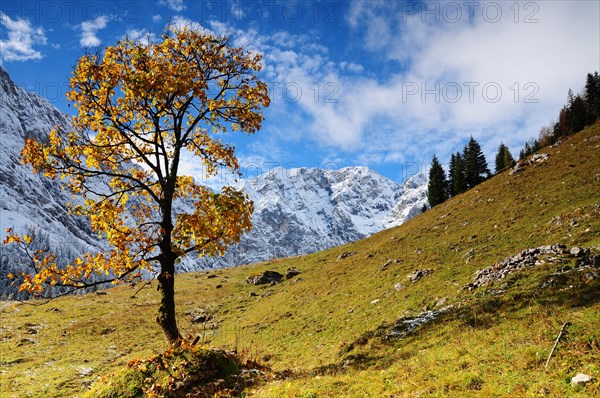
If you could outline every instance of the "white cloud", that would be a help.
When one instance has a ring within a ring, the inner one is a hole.
[[[166,6],[174,11],[179,12],[183,11],[187,8],[183,1],[184,0],[159,0],[158,3],[159,5]]]
[[[33,27],[30,22],[20,18],[12,19],[7,15],[0,11],[0,22],[7,31],[8,35],[8,40],[0,39],[0,57],[2,61],[23,61],[41,59],[43,58],[42,53],[32,48],[37,45],[45,45],[47,41],[43,27]]]
[[[451,151],[460,150],[471,134],[479,141],[488,156],[495,152],[501,140],[516,154],[525,140],[536,135],[541,127],[554,117],[565,102],[567,88],[582,89],[586,73],[600,69],[598,3],[586,2],[557,2],[519,3],[520,13],[517,24],[509,8],[514,2],[502,3],[504,18],[493,23],[476,13],[472,24],[467,13],[459,22],[433,23],[418,12],[409,12],[401,8],[404,2],[352,2],[347,21],[355,40],[352,44],[361,56],[372,56],[397,67],[397,72],[383,76],[366,74],[369,68],[352,61],[334,62],[327,48],[317,43],[307,34],[296,35],[283,31],[262,35],[257,29],[239,30],[218,21],[209,25],[213,32],[233,34],[233,44],[264,54],[264,74],[272,99],[266,123],[274,147],[287,147],[282,143],[307,140],[344,157],[352,157],[361,164],[395,163],[418,159],[430,159],[434,152],[444,161]],[[205,29],[196,22],[179,16],[172,19],[172,25]],[[523,7],[535,3],[537,23],[523,23],[532,10]],[[438,3],[442,9],[448,4],[464,4],[460,2]],[[259,154],[262,158],[269,159],[269,154]],[[499,87],[502,96],[495,97]]]
[[[97,36],[98,31],[105,28],[108,22],[108,17],[102,15],[92,20],[88,20],[81,23],[80,26],[81,31],[80,44],[83,47],[92,47],[99,46],[102,42]]]
[[[213,190],[217,191],[226,185],[236,185],[244,178],[251,178],[266,172],[265,164],[269,164],[262,157],[258,156],[247,158],[238,155],[238,160],[240,167],[239,172],[242,173],[242,177],[237,173],[233,173],[230,169],[223,167],[219,168],[215,175],[207,175],[207,171],[206,167],[200,159],[185,149],[180,158],[179,170],[181,175],[191,176],[195,179],[196,183],[206,186]]]
[[[361,132],[368,120],[364,116],[363,112],[355,112],[343,117],[339,111],[338,97],[340,89],[345,82],[340,75],[344,70],[354,73],[362,69],[361,65],[345,62],[338,64],[332,62],[328,55],[328,49],[322,45],[314,42],[309,34],[293,34],[286,31],[274,32],[268,35],[262,35],[255,29],[243,30],[231,28],[229,25],[218,22],[210,25],[213,30],[220,34],[227,32],[233,36],[233,44],[263,54],[263,69],[268,86],[272,102],[268,110],[270,119],[286,120],[284,128],[271,128],[271,133],[276,134],[278,139],[285,141],[295,141],[306,139],[307,135],[314,141],[326,146],[334,146],[350,150],[360,143]],[[345,134],[337,134],[342,130]]]
[[[502,3],[503,18],[492,23],[492,9],[486,9],[489,14],[472,14],[473,20],[465,8],[461,20],[449,22],[450,14],[441,14],[439,23],[434,22],[437,15],[406,9],[404,2],[371,1],[352,3],[348,16],[348,24],[359,41],[351,44],[387,62],[400,65],[397,72],[384,77],[364,74],[365,66],[350,62],[333,63],[327,50],[307,35],[295,35],[283,31],[264,36],[253,30],[234,30],[234,43],[264,53],[264,71],[270,84],[272,100],[269,120],[289,118],[284,129],[273,129],[282,141],[309,139],[324,148],[341,151],[362,164],[372,164],[430,158],[434,152],[443,160],[453,151],[460,150],[470,135],[475,137],[488,155],[494,154],[501,140],[515,151],[553,117],[565,102],[567,88],[579,91],[587,73],[600,68],[598,4],[584,2],[519,3],[520,11],[517,22],[509,7],[515,3]],[[459,2],[431,2],[424,6],[442,13]],[[535,23],[524,23],[526,18],[539,20]],[[220,23],[217,30],[223,31],[228,26]],[[487,3],[477,3],[483,9]]]
[[[363,72],[364,72],[364,68],[362,65],[351,62],[350,62],[342,61],[339,66],[342,71],[346,71],[352,73],[359,74]]]
[[[152,33],[145,29],[128,29],[125,35],[121,36],[121,40],[128,39],[134,41],[140,41],[145,44],[155,42],[156,40],[156,34]]]
[[[208,30],[199,23],[197,22],[182,16],[174,16],[170,21],[171,27],[177,29],[182,29],[186,26],[188,29],[202,32]]]
[[[162,16],[159,14],[155,15],[152,16],[152,21],[156,23],[160,22],[162,20]]]
[[[245,13],[244,11],[238,2],[234,1],[231,6],[230,10],[232,15],[236,18],[237,21],[239,21],[244,17]]]
[[[494,22],[491,7],[486,16],[482,10],[488,3],[481,3],[471,23],[465,8],[462,20],[452,23],[444,22],[443,9],[450,4],[464,4],[459,2],[431,2],[425,5],[430,11],[439,6],[441,23],[432,23],[436,16],[418,11],[407,12],[402,2],[353,2],[348,17],[348,23],[358,37],[362,37],[362,46],[377,56],[402,65],[398,72],[388,79],[359,77],[341,80],[339,103],[328,107],[315,107],[314,114],[325,128],[330,129],[321,140],[343,148],[353,145],[363,153],[372,152],[372,159],[390,159],[379,155],[400,150],[417,155],[426,147],[427,155],[434,151],[444,156],[453,150],[457,150],[472,133],[481,142],[487,154],[495,151],[501,139],[514,150],[530,137],[537,135],[539,129],[554,117],[565,102],[568,87],[578,91],[582,88],[586,73],[599,69],[600,49],[599,4],[595,2],[552,2],[518,3],[520,10],[519,18],[508,8],[516,3],[502,3],[502,18]],[[534,23],[524,23],[526,18],[538,20]],[[468,97],[472,88],[473,100]],[[493,2],[494,8],[501,3]]]

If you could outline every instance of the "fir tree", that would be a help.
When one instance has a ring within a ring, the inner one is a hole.
[[[472,136],[464,149],[463,153],[464,169],[465,181],[467,188],[471,188],[482,182],[491,175],[487,165],[487,162],[479,144]]]
[[[433,207],[441,203],[442,203],[448,199],[447,190],[447,183],[446,176],[445,172],[436,156],[434,155],[431,166],[429,174],[428,193],[428,197],[429,205]]]
[[[539,140],[532,140],[528,141],[520,152],[519,158],[523,159],[535,152],[542,147],[555,144],[562,138],[577,133],[587,126],[593,124],[596,120],[600,118],[600,76],[598,72],[587,73],[585,88],[582,94],[575,95],[573,90],[569,89],[567,97],[567,104],[560,110],[557,121],[541,129],[539,136]]]
[[[452,155],[449,168],[449,196],[455,196],[467,190],[464,176],[464,163],[461,155],[458,151],[457,153]]]
[[[584,103],[586,110],[586,125],[590,125],[594,123],[600,116],[600,76],[597,71],[593,74],[589,73],[587,76],[586,81],[584,96]]]
[[[575,95],[571,89],[568,90],[568,103],[561,111],[559,117],[559,123],[558,130],[556,133],[556,138],[569,136],[582,130],[586,126],[587,116],[587,112],[585,102],[579,94]]]
[[[512,166],[514,164],[514,160],[511,154],[509,148],[505,144],[501,143],[498,150],[495,160],[495,172],[498,173],[507,168]]]
[[[569,124],[569,135],[574,134],[582,130],[586,125],[586,110],[584,102],[580,95],[576,95],[569,107],[570,111]]]
[[[529,156],[530,155],[536,152],[541,148],[539,143],[536,139],[531,139],[525,143],[524,150],[523,148],[520,152],[519,159],[522,160]]]
[[[554,141],[558,141],[560,138],[568,135],[568,127],[569,129],[568,122],[569,114],[570,112],[568,106],[563,106],[559,113],[559,119],[555,127],[554,132]]]

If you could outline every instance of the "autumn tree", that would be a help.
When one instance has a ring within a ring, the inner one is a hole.
[[[543,126],[540,130],[537,140],[540,146],[540,147],[544,147],[552,145],[556,142],[555,132],[558,127],[558,122],[551,121],[548,126]]]
[[[444,170],[436,156],[434,154],[429,174],[429,178],[427,195],[429,204],[432,208],[448,199],[448,193],[446,175]]]
[[[107,240],[111,249],[103,253],[89,253],[65,266],[58,266],[56,256],[38,250],[30,256],[34,270],[20,274],[22,290],[41,291],[44,284],[79,289],[108,282],[130,282],[139,280],[144,269],[156,275],[161,298],[157,321],[170,345],[177,344],[181,338],[175,317],[174,282],[177,263],[186,255],[197,252],[200,256],[222,254],[228,245],[238,242],[242,233],[251,227],[252,203],[244,193],[231,187],[214,192],[189,176],[181,175],[182,156],[195,155],[205,168],[204,179],[215,175],[221,168],[238,173],[239,167],[233,147],[222,142],[218,137],[233,130],[254,134],[263,122],[262,109],[270,103],[266,86],[257,75],[261,68],[261,56],[231,45],[230,39],[185,28],[167,30],[155,44],[124,40],[97,53],[85,55],[79,59],[73,71],[67,96],[74,104],[78,114],[73,118],[73,132],[51,131],[48,142],[27,141],[22,152],[22,161],[48,177],[64,179],[71,193],[83,196],[83,204],[72,207],[73,213],[89,217],[92,230]],[[20,244],[26,249],[32,238],[11,233],[5,242]],[[179,199],[191,204],[191,211],[175,213],[174,204]]]

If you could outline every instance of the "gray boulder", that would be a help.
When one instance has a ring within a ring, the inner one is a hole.
[[[277,284],[283,279],[283,275],[275,271],[266,271],[256,275],[252,275],[247,278],[246,282],[250,284],[257,285],[269,284],[273,283]]]
[[[425,276],[433,272],[433,270],[431,269],[425,269],[421,270],[416,270],[412,273],[407,276],[407,280],[408,279],[412,282],[416,282]]]

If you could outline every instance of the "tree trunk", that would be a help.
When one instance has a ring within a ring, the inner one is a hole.
[[[156,320],[162,329],[167,342],[170,346],[174,346],[178,345],[181,339],[176,320],[174,293],[175,258],[174,254],[168,255],[163,253],[164,257],[160,260],[161,268],[161,272],[158,278],[158,289],[161,293],[161,302]]]
[[[160,250],[159,261],[161,267],[161,271],[158,280],[159,284],[158,289],[161,293],[161,302],[157,319],[157,323],[161,326],[167,342],[171,346],[175,346],[179,344],[182,338],[177,327],[175,307],[174,292],[175,262],[178,256],[173,252],[171,239],[174,227],[172,221],[172,206],[174,194],[176,189],[177,175],[177,169],[179,157],[179,148],[175,148],[174,155],[171,166],[170,175],[167,180],[162,182],[164,189],[162,198],[161,209],[162,216],[161,227],[163,238],[159,245]]]

